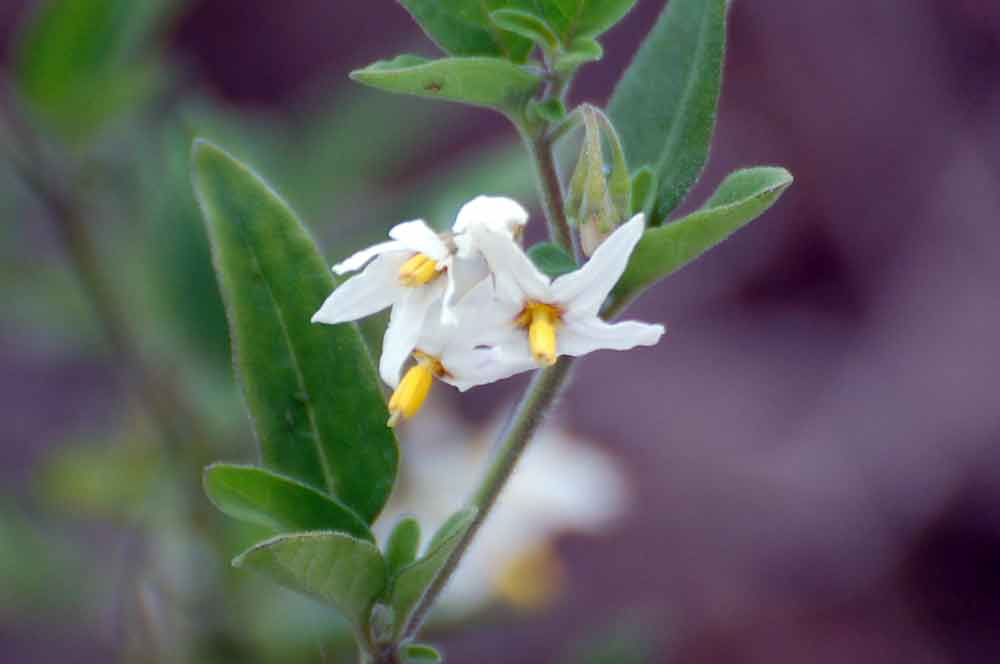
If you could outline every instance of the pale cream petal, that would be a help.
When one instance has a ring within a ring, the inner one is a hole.
[[[404,252],[408,250],[403,243],[396,241],[388,241],[377,244],[355,253],[343,261],[333,266],[333,271],[338,275],[357,270],[364,266],[368,261],[375,257],[386,253],[399,251]]]
[[[586,264],[579,269],[556,279],[552,285],[552,291],[555,301],[574,311],[596,314],[602,304],[626,268],[630,255],[644,232],[644,216],[638,213],[631,220],[614,231],[598,248]]]
[[[450,255],[450,251],[438,234],[422,220],[415,220],[398,224],[389,231],[390,237],[405,244],[407,248],[415,252],[422,253],[434,260],[440,262],[445,261]]]
[[[379,365],[380,375],[385,383],[394,388],[398,386],[402,367],[416,346],[431,308],[439,301],[443,293],[443,285],[437,280],[424,286],[412,288],[403,287],[401,296],[393,306],[389,324],[383,340],[383,347]]]
[[[387,256],[380,256],[370,263],[363,272],[350,278],[337,287],[313,316],[312,322],[335,324],[358,319],[372,314],[392,304],[400,294],[401,287],[398,282],[399,261]]]
[[[524,226],[528,219],[528,212],[518,203],[510,198],[494,196],[479,196],[466,203],[460,210],[452,229],[456,233],[463,233],[478,228],[502,233],[512,238],[518,228]]]
[[[665,332],[664,326],[657,324],[649,324],[633,321],[610,324],[595,317],[588,319],[569,321],[557,331],[557,352],[561,355],[580,356],[600,349],[617,350],[626,350],[639,346],[648,346],[656,344]]]
[[[458,324],[458,315],[455,309],[456,305],[474,288],[485,281],[489,274],[489,269],[484,259],[480,255],[473,258],[462,258],[456,257],[451,261],[446,275],[447,283],[442,306],[441,319],[445,324],[452,325]]]
[[[462,349],[452,349],[441,358],[443,364],[449,373],[441,379],[462,391],[481,385],[498,381],[520,373],[537,369],[537,364],[532,360],[528,361],[506,354],[498,347],[470,347]]]
[[[552,296],[550,292],[550,279],[538,270],[520,247],[511,239],[501,234],[479,229],[471,231],[494,276],[496,294],[498,298],[511,302],[522,303],[527,300],[534,300],[548,302]]]

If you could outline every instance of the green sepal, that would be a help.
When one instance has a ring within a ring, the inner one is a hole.
[[[233,559],[234,567],[248,569],[267,576],[280,585],[312,597],[339,610],[359,634],[366,632],[373,605],[384,589],[387,577],[385,563],[377,547],[370,543],[343,533],[327,532],[313,532],[278,536],[258,544]]]
[[[505,8],[494,11],[490,14],[491,21],[500,28],[520,35],[536,43],[548,52],[552,52],[559,48],[560,44],[559,38],[548,24],[541,18],[531,13],[514,9]]]
[[[503,59],[486,57],[460,57],[429,60],[410,55],[404,55],[388,61],[379,61],[363,69],[351,72],[350,77],[355,81],[390,92],[447,100],[511,112],[522,107],[538,90],[542,80],[538,74]]]
[[[630,163],[637,166],[651,165],[657,175],[657,190],[652,223],[660,223],[677,207],[700,176],[708,157],[715,124],[724,61],[727,0],[670,0],[615,89],[608,106],[608,113],[620,133]]]
[[[419,521],[413,515],[405,515],[397,522],[386,541],[385,550],[385,555],[389,576],[393,577],[404,567],[415,561],[419,550],[421,531]]]
[[[647,229],[632,254],[627,268],[612,293],[612,304],[620,306],[632,300],[648,287],[678,270],[724,240],[767,210],[793,182],[793,177],[786,169],[775,167],[758,167],[735,172],[726,178],[715,193],[701,209],[683,218],[660,227]]]
[[[420,599],[441,570],[469,527],[471,527],[477,513],[477,509],[469,507],[454,514],[440,527],[431,540],[424,555],[413,563],[401,569],[397,575],[391,579],[388,592],[389,602],[394,610],[397,637],[401,635],[410,619],[412,613]]]
[[[298,481],[259,467],[227,464],[213,464],[205,469],[203,479],[206,494],[219,510],[233,518],[271,528],[278,532],[321,531],[341,531],[363,540],[374,543],[374,537],[364,521],[348,507],[334,498]]]
[[[355,325],[318,325],[309,320],[337,284],[312,239],[288,205],[255,173],[220,148],[201,140],[195,142],[192,154],[196,196],[207,225],[214,262],[233,338],[234,363],[259,441],[263,466],[334,496],[369,523],[378,515],[394,485],[399,450],[393,433],[386,425],[388,415],[374,366]]]
[[[552,279],[576,270],[578,266],[572,256],[561,247],[551,242],[540,242],[529,248],[527,254],[537,268]]]

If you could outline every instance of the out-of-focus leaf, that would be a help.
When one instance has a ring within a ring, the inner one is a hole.
[[[541,242],[531,246],[527,252],[529,257],[538,269],[551,278],[555,278],[573,271],[578,267],[573,257],[561,247],[551,242]]]
[[[404,664],[439,664],[444,661],[442,655],[436,649],[431,646],[426,644],[411,643],[404,645],[401,649]]]
[[[49,0],[30,16],[18,36],[14,56],[14,78],[19,92],[42,117],[66,139],[72,142],[82,142],[120,112],[146,99],[159,82],[162,73],[156,60],[138,55],[139,47],[148,47],[149,36],[157,25],[180,3],[169,0],[138,2],[131,0]]]
[[[234,361],[259,438],[264,466],[334,495],[370,524],[381,510],[393,486],[399,453],[393,432],[385,425],[388,415],[372,362],[354,324],[331,326],[310,324],[310,318],[335,286],[334,279],[304,227],[284,201],[256,174],[219,148],[203,141],[196,141],[193,153],[195,191],[209,230],[214,259],[234,338]]]
[[[309,486],[259,467],[222,464],[214,464],[205,469],[204,484],[207,495],[220,510],[231,517],[284,532],[329,530],[345,532],[363,540],[374,542],[374,537],[362,519],[339,501]]]
[[[385,548],[385,557],[390,579],[404,567],[414,562],[418,554],[421,534],[420,524],[416,518],[408,515],[401,518],[394,527],[387,540]]]
[[[647,287],[678,270],[724,240],[767,210],[793,182],[792,175],[786,169],[775,167],[759,167],[734,172],[724,181],[703,208],[683,218],[660,227],[648,229],[634,250],[626,270],[613,291],[613,302],[623,303],[631,300]]]
[[[379,550],[372,544],[342,533],[316,532],[278,536],[252,547],[233,560],[234,566],[249,569],[269,577],[280,585],[313,597],[338,609],[359,632],[366,627],[372,606],[383,590],[386,582],[386,567]]]
[[[652,166],[657,176],[658,188],[653,216],[656,223],[666,218],[683,199],[700,176],[708,157],[714,128],[724,60],[727,0],[670,0],[617,86],[609,103],[608,111],[622,138],[629,162],[635,167]]]
[[[458,56],[488,56],[503,57],[518,63],[523,62],[532,50],[532,41],[515,33],[499,29],[491,22],[490,13],[498,9],[506,8],[531,10],[532,0],[399,0],[432,41],[448,54]]]
[[[388,61],[380,61],[360,70],[353,71],[350,75],[354,80],[386,91],[447,100],[506,111],[518,108],[538,90],[541,80],[538,75],[524,68],[499,58],[476,57],[447,58],[436,60],[429,60],[409,55],[404,55]]]
[[[424,556],[401,570],[390,581],[388,596],[395,615],[397,635],[405,628],[416,605],[442,568],[475,518],[476,508],[466,508],[456,513],[445,522],[433,537]]]
[[[501,9],[491,13],[490,17],[494,24],[501,28],[520,35],[538,44],[549,51],[553,51],[559,47],[559,38],[545,21],[534,14],[514,9]]]

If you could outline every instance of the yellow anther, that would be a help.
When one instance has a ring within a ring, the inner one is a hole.
[[[417,361],[406,373],[400,383],[391,396],[388,406],[390,416],[387,422],[387,426],[394,427],[401,418],[411,418],[419,411],[427,397],[432,385],[434,377],[447,374],[439,359],[417,350],[412,354]]]
[[[399,280],[402,285],[409,287],[417,287],[428,283],[437,277],[440,273],[437,269],[437,262],[424,254],[418,253],[406,261],[399,269]]]
[[[535,359],[543,366],[551,366],[556,362],[557,354],[557,344],[556,331],[561,322],[561,309],[553,305],[536,302],[529,302],[519,315],[515,321],[517,325],[528,328],[529,345]]]

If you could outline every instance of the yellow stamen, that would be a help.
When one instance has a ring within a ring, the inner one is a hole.
[[[528,328],[529,345],[535,359],[543,366],[551,366],[556,362],[557,354],[557,344],[556,331],[561,322],[562,310],[554,305],[536,302],[528,302],[514,322],[519,326]]]
[[[498,594],[516,609],[527,610],[536,610],[544,608],[554,601],[566,585],[566,569],[550,543],[544,542],[528,549],[507,563],[494,582]]]
[[[417,361],[406,373],[391,397],[388,406],[390,416],[387,422],[387,426],[394,427],[401,418],[411,418],[419,411],[427,397],[433,383],[433,377],[447,374],[439,359],[417,350],[413,354]]]
[[[441,274],[437,269],[437,263],[425,254],[419,253],[409,259],[400,267],[398,275],[401,284],[408,287],[415,287],[427,284]]]

